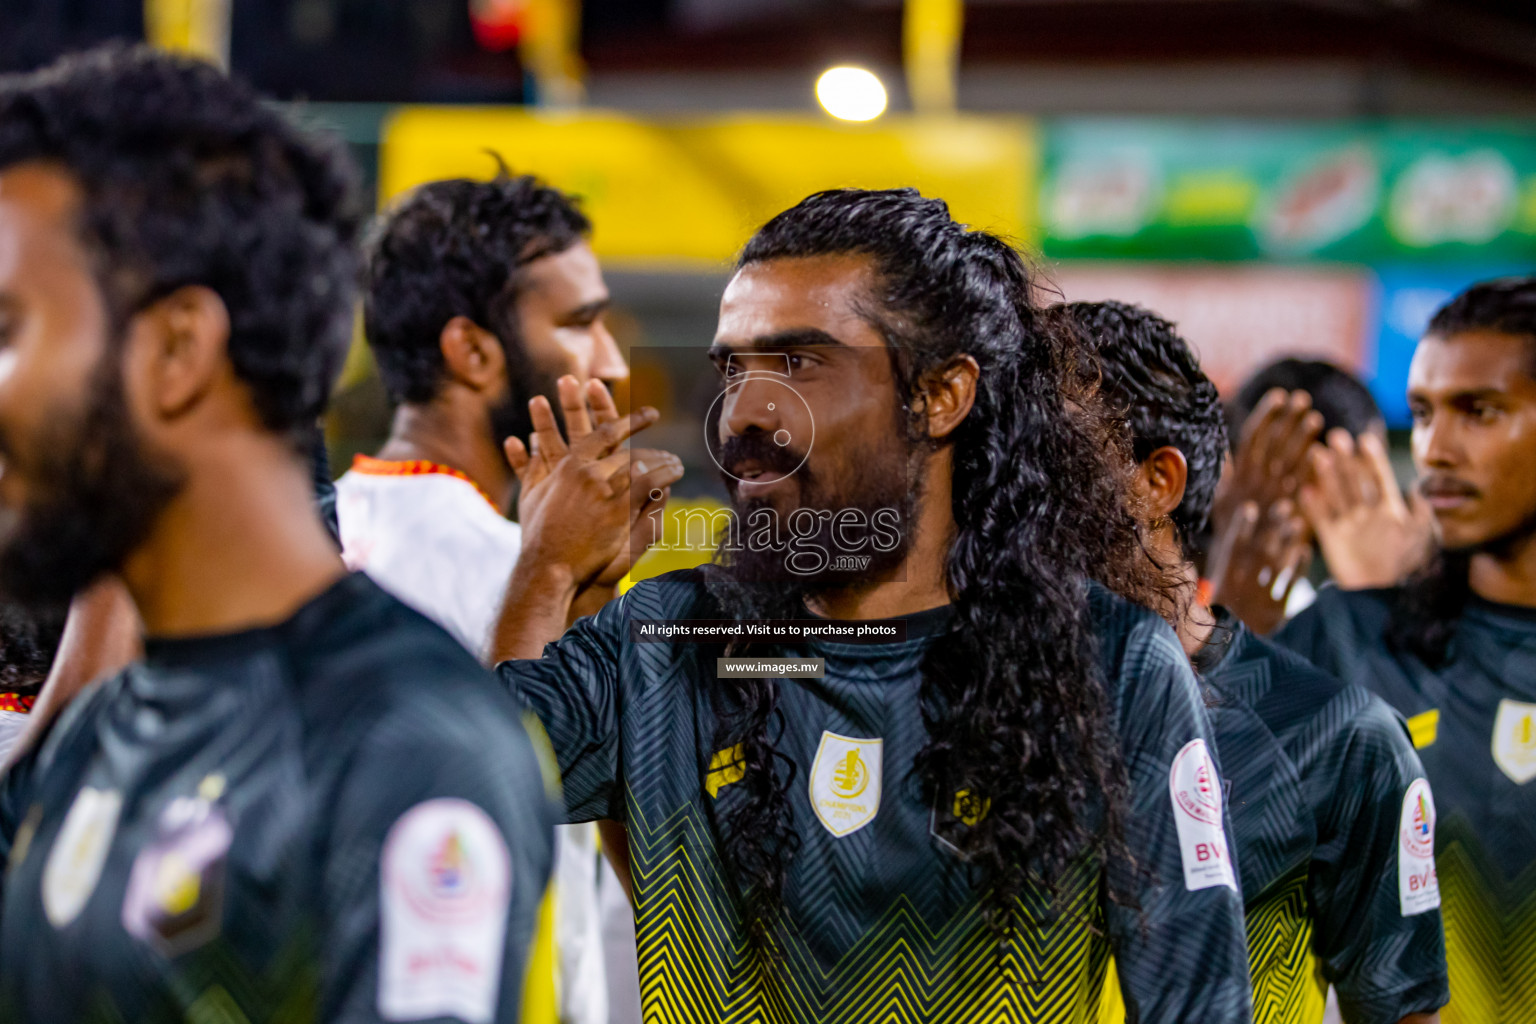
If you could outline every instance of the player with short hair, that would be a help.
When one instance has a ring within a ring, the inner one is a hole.
[[[146,629],[144,659],[77,698],[0,786],[0,845],[8,864],[0,897],[0,1018],[42,1021],[518,1019],[530,935],[549,871],[553,789],[513,701],[445,632],[343,565],[315,510],[307,445],[350,338],[360,212],[351,171],[338,150],[296,129],[248,88],[205,64],[141,49],[106,47],[0,83],[0,397],[0,586],[20,598],[62,600],[111,573],[120,576]]]
[[[1492,280],[1471,286],[1436,313],[1414,354],[1408,385],[1417,491],[1434,512],[1438,549],[1432,563],[1398,587],[1351,591],[1325,587],[1316,604],[1287,625],[1277,639],[1330,672],[1375,691],[1406,717],[1434,790],[1439,816],[1436,851],[1443,903],[1452,1000],[1442,1014],[1447,1024],[1513,1024],[1536,1019],[1536,735],[1536,333],[1536,277]],[[1369,493],[1381,484],[1362,466],[1332,489],[1347,503],[1369,507]]]
[[[1095,344],[1101,361],[1107,404],[1125,418],[1133,437],[1133,488],[1143,506],[1148,557],[1182,572],[1184,586],[1163,608],[1208,690],[1219,761],[1223,767],[1242,881],[1256,1020],[1260,1024],[1317,1024],[1323,1017],[1326,988],[1333,985],[1346,1024],[1429,1022],[1447,999],[1446,968],[1430,837],[1414,847],[1401,838],[1434,826],[1421,812],[1433,799],[1402,721],[1387,704],[1359,685],[1343,684],[1249,630],[1227,610],[1200,605],[1185,543],[1206,524],[1226,449],[1226,432],[1217,391],[1173,325],[1140,307],[1112,302],[1067,304],[1060,311]]]
[[[456,179],[423,184],[381,217],[367,246],[364,301],[366,337],[390,396],[397,404],[391,434],[375,457],[359,455],[337,484],[337,505],[345,558],[402,600],[437,620],[482,660],[489,655],[490,633],[519,549],[519,526],[507,518],[514,480],[501,448],[509,436],[527,436],[528,399],[538,394],[556,400],[556,380],[567,375],[617,383],[629,370],[604,322],[609,295],[588,241],[592,227],[571,198],[529,176],[513,176],[505,168],[491,181]],[[600,861],[594,824],[557,827],[552,974],[539,978],[546,990],[528,1014],[564,1024],[608,1024],[609,1015],[597,887]],[[674,456],[648,451],[638,455],[653,473],[640,487],[660,489],[659,508],[682,469]],[[608,599],[631,562],[619,557],[583,592],[581,611],[594,611]]]
[[[1097,1007],[1111,954],[1131,1013],[1139,1022],[1247,1022],[1251,1014],[1240,907],[1199,688],[1173,634],[1156,615],[1095,585],[1095,576],[1150,596],[1158,580],[1142,560],[1115,462],[1117,435],[1099,413],[1085,351],[1043,324],[1020,253],[997,237],[954,222],[944,203],[907,190],[817,193],[769,221],[748,243],[724,296],[711,356],[722,378],[708,433],[736,512],[719,565],[645,580],[556,642],[573,592],[613,555],[581,516],[539,508],[540,472],[582,473],[546,414],[539,419],[539,458],[509,445],[534,499],[496,645],[502,676],[543,718],[562,767],[569,819],[615,818],[629,826],[646,1018],[673,1020],[1080,1021]],[[646,624],[764,619],[820,631],[867,619],[896,638],[717,643],[647,637]],[[744,676],[717,665],[721,655],[806,660],[819,678],[783,678],[754,660]]]

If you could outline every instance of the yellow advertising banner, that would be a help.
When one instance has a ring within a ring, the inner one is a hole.
[[[380,158],[380,194],[384,203],[422,182],[453,177],[489,178],[496,170],[494,151],[517,173],[535,173],[557,187],[579,195],[595,226],[593,245],[599,256],[613,264],[645,269],[713,270],[729,262],[757,226],[812,192],[827,188],[912,186],[947,201],[958,220],[1027,242],[1033,241],[1038,140],[1032,121],[1001,117],[888,118],[871,125],[840,124],[809,116],[730,116],[704,120],[645,120],[609,112],[560,113],[501,108],[405,107],[386,122]]]

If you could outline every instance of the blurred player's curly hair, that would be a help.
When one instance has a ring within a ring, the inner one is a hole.
[[[183,286],[202,285],[219,294],[230,316],[228,355],[266,427],[302,445],[326,402],[350,339],[357,272],[355,241],[363,219],[353,171],[341,148],[295,126],[247,86],[207,64],[143,48],[114,44],[67,57],[38,72],[0,78],[0,169],[35,161],[61,166],[81,189],[80,236],[97,262],[97,273],[118,334],[134,314]]]
[[[499,337],[515,367],[520,363],[516,306],[521,286],[520,269],[538,259],[563,252],[590,235],[592,226],[572,198],[530,176],[513,176],[499,160],[500,172],[491,180],[452,179],[433,182],[416,189],[377,222],[367,242],[364,305],[365,331],[387,391],[395,402],[426,403],[436,396],[447,372],[439,341],[444,326],[456,316],[463,316]]]
[[[953,448],[952,512],[957,527],[945,568],[956,624],[927,654],[920,698],[930,740],[913,765],[933,806],[964,800],[970,813],[936,816],[935,827],[974,870],[992,926],[1005,929],[1031,884],[1057,888],[1068,868],[1089,859],[1107,867],[1111,895],[1127,905],[1133,862],[1124,840],[1128,786],[1089,611],[1090,578],[1151,601],[1156,588],[1141,553],[1123,479],[1128,440],[1099,406],[1094,355],[1073,333],[1052,329],[1031,299],[1031,274],[1017,250],[997,236],[956,223],[944,202],[906,190],[818,192],[770,221],[747,243],[739,265],[845,253],[870,259],[875,285],[864,301],[866,318],[885,338],[910,440]],[[749,797],[726,814],[721,836],[755,942],[771,944],[790,856],[798,846],[788,798],[789,768],[774,749],[777,685],[769,679],[721,682],[722,706],[730,709],[717,740],[741,745]],[[913,399],[967,355],[981,367],[973,408],[949,438],[931,442]]]
[[[1414,654],[1432,668],[1444,665],[1459,621],[1472,594],[1469,580],[1471,551],[1441,550],[1421,569],[1408,579],[1398,595],[1387,635],[1390,643],[1398,649]],[[1425,334],[1446,340],[1470,331],[1490,331],[1524,339],[1529,350],[1528,372],[1536,379],[1536,276],[1499,278],[1475,284],[1456,296],[1433,315]]]
[[[1224,412],[1216,387],[1202,371],[1197,357],[1171,323],[1139,306],[1116,301],[1068,303],[1052,309],[1083,331],[1097,352],[1103,375],[1103,396],[1108,413],[1121,419],[1131,432],[1133,457],[1140,464],[1159,448],[1172,447],[1182,453],[1188,466],[1183,500],[1170,516],[1184,543],[1204,528],[1209,518],[1228,443]]]

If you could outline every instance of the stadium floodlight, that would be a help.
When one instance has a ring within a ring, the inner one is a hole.
[[[869,121],[881,115],[887,107],[887,93],[879,78],[867,69],[851,66],[837,66],[824,71],[816,82],[816,95],[823,108],[834,117],[850,121]]]

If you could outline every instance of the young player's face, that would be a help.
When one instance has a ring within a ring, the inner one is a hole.
[[[0,172],[0,467],[0,587],[22,599],[62,601],[102,572],[117,568],[132,547],[144,538],[156,513],[177,484],[175,471],[146,452],[131,424],[123,379],[120,346],[113,341],[110,314],[75,226],[81,197],[66,174],[39,164],[22,164]]]
[[[1419,487],[1435,513],[1443,546],[1450,550],[1478,550],[1530,534],[1536,527],[1536,367],[1531,341],[1492,331],[1469,331],[1449,338],[1425,337],[1419,344],[1411,366],[1408,395],[1413,418],[1413,456],[1420,476]]]

